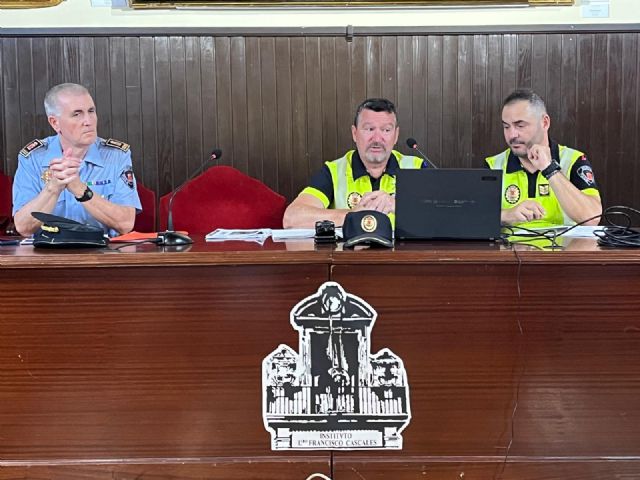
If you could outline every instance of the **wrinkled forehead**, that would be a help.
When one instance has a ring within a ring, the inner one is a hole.
[[[391,126],[395,129],[397,126],[397,119],[395,113],[392,113],[384,111],[377,112],[369,109],[363,109],[360,113],[358,119],[358,126],[366,125],[381,126]]]
[[[94,102],[91,96],[87,93],[69,92],[60,92],[57,97],[57,104],[61,111],[66,111],[87,110],[91,108],[95,108]]]

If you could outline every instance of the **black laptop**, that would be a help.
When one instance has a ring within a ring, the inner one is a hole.
[[[396,174],[396,200],[395,239],[450,239],[483,240],[500,238],[500,221],[502,182],[502,171],[485,169],[429,169],[399,169]]]

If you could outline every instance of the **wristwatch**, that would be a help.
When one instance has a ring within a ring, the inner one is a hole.
[[[93,196],[93,192],[88,185],[87,185],[85,190],[82,196],[78,197],[75,197],[76,200],[81,203],[90,200]]]
[[[541,171],[541,174],[548,180],[555,174],[560,171],[561,171],[561,168],[559,164],[554,160],[552,160],[549,166],[545,168],[545,169]]]

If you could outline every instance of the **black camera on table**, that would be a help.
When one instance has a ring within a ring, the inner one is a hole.
[[[315,235],[314,239],[316,244],[327,244],[336,243],[336,239],[335,226],[334,222],[327,220],[323,220],[321,221],[317,221],[315,225]]]

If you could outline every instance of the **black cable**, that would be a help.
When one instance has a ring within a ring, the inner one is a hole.
[[[603,247],[612,248],[640,248],[640,230],[632,227],[634,217],[640,220],[640,211],[631,207],[625,206],[613,206],[608,208],[604,211],[603,216],[608,225],[601,230],[594,231],[594,235],[598,238],[598,245]],[[611,217],[618,217],[622,217],[625,223],[621,224],[614,222]]]
[[[155,238],[151,239],[147,239],[129,242],[123,243],[119,245],[116,247],[110,247],[111,250],[118,250],[125,247],[143,244],[149,243],[153,244],[157,244],[161,240],[158,238]]]

